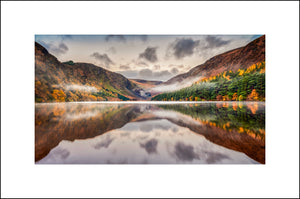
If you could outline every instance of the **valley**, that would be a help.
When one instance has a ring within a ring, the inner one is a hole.
[[[176,76],[166,81],[154,81],[139,79],[128,79],[122,75],[92,64],[86,63],[76,63],[72,61],[61,62],[54,56],[49,53],[43,46],[36,42],[35,45],[35,103],[48,102],[63,102],[86,101],[148,101],[152,100],[159,101],[265,101],[265,36],[261,36],[243,47],[237,48],[213,57],[206,61],[206,62],[191,69],[187,72]]]

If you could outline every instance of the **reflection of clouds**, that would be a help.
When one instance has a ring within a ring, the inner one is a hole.
[[[106,164],[129,164],[128,160],[126,159],[120,159],[122,160],[118,160],[117,162],[109,160],[106,161]]]
[[[177,142],[175,146],[175,154],[178,159],[184,161],[192,161],[194,159],[199,159],[198,155],[194,152],[194,147],[191,145],[187,145],[181,142]]]
[[[152,131],[153,127],[153,125],[149,124],[144,124],[146,125],[142,125],[140,128],[140,130],[144,132],[148,132]]]
[[[207,161],[208,164],[212,164],[214,163],[221,162],[222,159],[230,159],[229,157],[223,154],[216,152],[205,152],[205,153],[208,157],[206,161]]]
[[[187,124],[200,125],[200,123],[195,120],[191,117],[175,111],[164,110],[160,110],[158,111],[153,111],[153,114],[157,116],[158,117],[170,119],[174,119],[176,121],[185,121],[183,122]]]
[[[157,153],[157,148],[158,140],[156,139],[152,139],[143,144],[140,144],[140,146],[146,150],[148,154]]]
[[[102,142],[98,142],[94,147],[96,149],[100,149],[104,147],[104,148],[108,148],[110,144],[111,144],[114,139],[113,137],[112,139],[110,135],[109,135],[103,140],[100,141]]]
[[[154,124],[152,123],[148,123],[140,126],[140,130],[147,133],[148,132],[150,132],[154,130],[155,129],[164,130],[168,130],[170,127],[170,125],[167,125],[163,123],[157,124],[158,123]]]
[[[44,158],[37,163],[81,163],[118,164],[174,164],[179,163],[202,164],[215,163],[213,164],[239,163],[256,163],[244,154],[230,150],[212,143],[207,140],[202,136],[196,134],[186,127],[179,126],[165,119],[153,119],[149,120],[128,123],[121,128],[110,131],[104,134],[91,139],[81,140],[76,140],[72,142],[63,141]],[[147,133],[144,132],[146,129]]]
[[[131,134],[128,132],[124,132],[120,134],[120,137],[127,137]]]
[[[60,159],[66,159],[70,154],[70,152],[68,150],[64,149],[60,149],[56,151],[56,154],[62,158]]]
[[[172,132],[176,133],[177,131],[178,133],[178,128],[177,127],[173,127],[172,130]]]
[[[49,160],[64,160],[68,158],[70,154],[70,152],[66,149],[65,149],[58,147],[59,148],[55,148],[55,150],[51,151],[53,152],[48,154],[50,155],[46,156],[47,157],[43,160],[42,158],[41,162],[45,161],[47,162]]]
[[[147,135],[145,136],[138,136],[138,139],[142,141],[143,140],[148,139],[150,137]]]

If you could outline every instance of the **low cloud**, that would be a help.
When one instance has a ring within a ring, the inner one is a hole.
[[[156,52],[157,48],[158,47],[147,47],[143,53],[139,54],[139,58],[142,58],[152,63],[156,62],[158,60]]]
[[[192,56],[194,54],[195,50],[199,45],[200,44],[200,40],[196,40],[183,38],[181,39],[177,39],[169,45],[167,53],[168,56],[172,55],[173,56],[178,59],[181,59],[188,56]]]
[[[157,71],[153,72],[152,70],[148,69],[144,69],[140,70],[138,74],[140,78],[148,80],[152,80],[163,81],[170,79],[174,74],[173,74],[167,70],[159,71]]]
[[[152,76],[153,73],[152,72],[150,69],[143,69],[139,71],[139,75],[142,77],[147,77]]]
[[[157,70],[158,70],[162,67],[159,65],[154,65],[154,69]]]
[[[130,70],[131,69],[130,66],[126,65],[121,65],[118,67],[122,70]]]
[[[136,59],[132,59],[130,63],[128,64],[135,66],[134,68],[137,67],[149,67],[149,66],[146,62]]]
[[[171,84],[162,84],[152,88],[151,89],[152,92],[170,92],[191,86],[194,82],[198,81],[201,77],[193,77],[191,78],[187,78],[183,80],[185,81],[178,82]]]
[[[174,67],[174,68],[171,69],[171,73],[176,75],[177,73],[178,75],[179,70],[178,69]]]
[[[131,79],[135,79],[139,78],[139,72],[135,70],[127,70],[123,71],[117,71],[117,73],[121,74],[127,78]]]
[[[71,39],[73,39],[73,36],[71,35],[61,35],[62,40]]]
[[[109,57],[106,53],[102,54],[97,53],[99,52],[95,52],[90,56],[93,57],[102,63],[106,68],[110,68],[111,65],[114,65],[114,63]]]
[[[172,68],[172,67],[175,68],[173,67],[180,68],[184,68],[184,65],[183,64],[179,65],[173,64],[171,64],[167,67]]]
[[[172,76],[172,74],[167,70],[163,70],[165,71],[155,72],[154,71],[153,76],[156,77],[168,76]]]
[[[210,36],[210,35],[205,38],[207,45],[204,47],[205,49],[210,48],[220,47],[228,44],[232,41],[228,40],[224,40],[221,38],[214,36]]]
[[[137,37],[140,39],[144,42],[146,42],[148,40],[148,36],[146,35],[138,35]]]
[[[132,37],[138,40],[140,40],[144,42],[146,42],[148,40],[148,36],[146,35],[107,35],[105,38],[105,39],[108,43],[108,41],[114,41],[112,40],[117,41],[124,42],[124,43],[130,40],[129,38]]]
[[[111,47],[107,49],[106,52],[114,54],[116,54],[117,51],[115,47]]]
[[[93,92],[97,92],[98,89],[96,87],[88,86],[80,85],[66,84],[68,85],[63,85],[64,88],[69,91],[78,91],[76,90],[80,91]]]
[[[38,41],[38,43],[39,43],[44,47],[50,52],[57,56],[63,54],[65,54],[69,49],[67,45],[63,42],[58,43],[60,44],[47,43],[42,41]]]
[[[60,43],[58,48],[62,50],[63,51],[68,51],[69,50],[67,46],[65,45],[67,44],[61,43]]]

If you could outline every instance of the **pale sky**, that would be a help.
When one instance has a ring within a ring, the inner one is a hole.
[[[63,62],[71,60],[75,62],[82,62],[91,63],[109,70],[123,74],[127,78],[137,79],[158,80],[165,81],[181,73],[185,73],[192,68],[203,63],[207,60],[214,56],[232,49],[244,46],[251,41],[259,37],[261,35],[36,35],[34,40],[43,46],[52,54],[57,57],[59,61]]]

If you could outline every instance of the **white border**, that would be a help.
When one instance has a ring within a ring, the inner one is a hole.
[[[1,2],[1,119],[1,197],[299,197],[299,56],[299,2],[294,2]],[[34,56],[34,34],[108,34],[114,34],[266,34],[266,77],[267,81],[266,126],[266,165],[152,165],[148,166],[134,165],[121,166],[105,165],[34,165],[34,99],[33,94],[34,70],[33,66]]]

